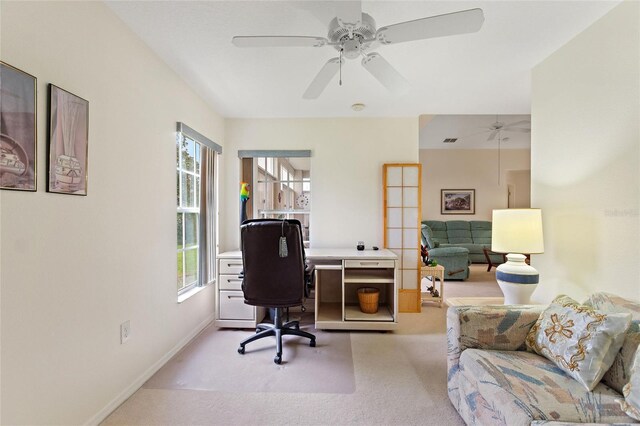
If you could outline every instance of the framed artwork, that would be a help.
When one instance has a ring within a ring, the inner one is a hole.
[[[0,61],[0,189],[4,189],[28,191],[36,191],[37,187],[37,134],[36,130],[37,78],[10,65]]]
[[[441,189],[441,214],[475,214],[475,189]]]
[[[87,195],[88,133],[88,101],[81,98],[50,83],[49,87],[48,152],[48,192],[77,195]]]

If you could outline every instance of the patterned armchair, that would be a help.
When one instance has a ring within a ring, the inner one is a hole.
[[[448,391],[451,402],[468,425],[507,425],[512,426],[538,424],[560,425],[574,423],[637,423],[621,410],[615,399],[622,397],[617,391],[601,382],[591,393],[575,380],[565,374],[550,361],[543,357],[525,350],[525,338],[545,306],[532,305],[461,306],[448,308],[447,316],[448,364]],[[640,306],[618,298],[625,309],[635,310],[640,313]],[[594,306],[598,307],[598,300],[594,299]],[[634,334],[630,330],[627,339]],[[625,368],[614,364],[613,368]]]

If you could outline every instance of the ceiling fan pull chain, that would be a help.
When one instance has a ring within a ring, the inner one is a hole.
[[[341,71],[342,65],[342,57],[343,49],[340,50],[339,63],[339,84],[341,87],[342,83]]]
[[[498,137],[498,186],[502,185],[501,184],[501,136],[499,132]]]

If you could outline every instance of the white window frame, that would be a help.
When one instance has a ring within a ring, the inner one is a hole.
[[[266,172],[270,175],[275,177],[276,163],[276,159],[272,157],[266,157]]]
[[[179,202],[177,208],[177,213],[182,215],[182,248],[177,248],[177,253],[182,253],[182,285],[178,290],[179,296],[197,287],[202,286],[202,279],[200,271],[200,211],[200,196],[201,180],[199,162],[201,159],[201,144],[196,140],[178,132],[177,141],[177,165],[176,169],[178,177]],[[194,170],[188,170],[183,168],[182,153],[182,145],[185,140],[191,141],[195,144],[194,155]],[[193,193],[195,206],[187,206],[183,205],[183,178],[185,174],[193,177],[194,183]],[[196,214],[196,243],[185,247],[186,239],[186,214]],[[196,278],[193,282],[186,283],[187,272],[186,271],[186,252],[195,250],[196,256]]]
[[[280,190],[284,190],[289,187],[289,171],[284,165],[280,165]]]

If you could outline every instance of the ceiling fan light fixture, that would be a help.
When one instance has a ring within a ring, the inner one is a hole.
[[[354,103],[351,107],[352,110],[358,112],[359,112],[365,109],[366,105],[362,103]]]

